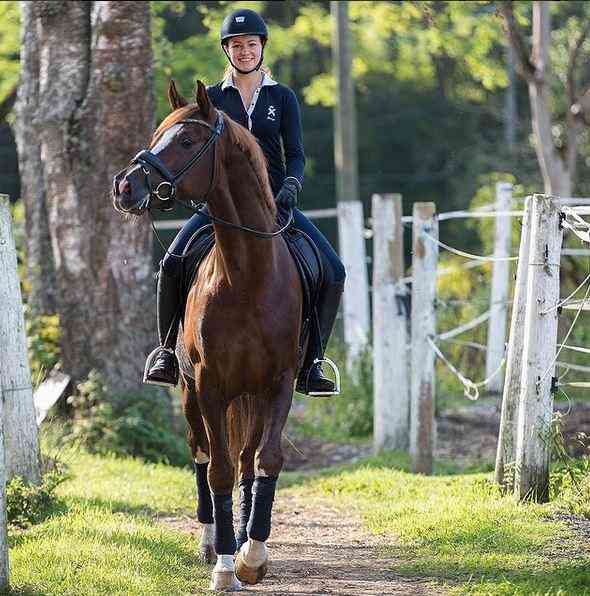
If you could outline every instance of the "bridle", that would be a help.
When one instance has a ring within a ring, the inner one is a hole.
[[[221,219],[204,210],[206,206],[208,196],[215,184],[216,162],[216,144],[225,128],[224,114],[216,109],[217,115],[214,127],[204,120],[192,119],[186,119],[178,121],[174,124],[197,124],[208,128],[211,132],[210,136],[199,149],[176,173],[172,173],[166,165],[153,153],[148,149],[141,150],[131,161],[130,165],[136,164],[140,165],[145,176],[149,194],[143,201],[133,208],[143,211],[147,210],[152,220],[152,227],[156,237],[162,246],[164,246],[156,230],[151,212],[153,198],[165,204],[169,201],[175,200],[185,207],[199,214],[206,214],[210,220],[223,226],[253,234],[258,238],[267,239],[275,238],[284,232],[293,222],[293,209],[290,209],[287,223],[279,229],[273,232],[265,232]],[[213,147],[209,184],[206,192],[197,204],[194,200],[186,201],[177,198],[177,184],[186,173],[203,157],[210,147]],[[155,188],[150,179],[151,168],[155,169],[163,180]],[[171,203],[169,207],[159,207],[165,211],[170,211],[173,207]],[[189,255],[176,255],[169,253],[174,256],[183,258]]]

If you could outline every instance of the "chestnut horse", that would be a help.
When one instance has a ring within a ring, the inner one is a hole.
[[[206,202],[214,228],[216,245],[202,263],[186,304],[183,342],[194,368],[194,380],[182,375],[183,406],[189,428],[189,441],[197,472],[198,520],[204,525],[200,553],[210,561],[213,546],[218,559],[212,573],[212,589],[239,590],[240,582],[255,583],[261,580],[267,569],[266,541],[270,532],[271,513],[277,479],[282,468],[281,435],[290,409],[299,360],[299,342],[302,308],[302,291],[298,273],[276,222],[276,209],[262,151],[252,134],[212,106],[203,83],[198,81],[194,103],[188,104],[171,82],[167,93],[173,110],[154,133],[149,150],[141,151],[115,180],[114,205],[122,213],[139,215],[152,208],[166,209],[174,201],[193,206],[200,201]],[[232,490],[237,477],[240,487],[239,531],[236,542],[232,521]]]

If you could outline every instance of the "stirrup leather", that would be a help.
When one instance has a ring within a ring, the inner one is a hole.
[[[158,346],[148,355],[144,369],[143,382],[145,384],[149,384],[168,387],[171,385],[167,383],[162,383],[148,379],[148,375],[149,371],[153,364],[153,360],[156,355],[163,351],[175,354],[175,350],[162,346]]]
[[[330,359],[326,357],[321,358],[314,358],[313,365],[309,370],[306,377],[305,382],[305,388],[307,389],[309,385],[309,378],[313,367],[314,366],[319,363],[321,364],[325,363],[329,366],[334,374],[335,378],[335,386],[334,391],[315,391],[307,392],[307,395],[312,396],[323,396],[340,395],[340,375],[339,370],[335,363]]]

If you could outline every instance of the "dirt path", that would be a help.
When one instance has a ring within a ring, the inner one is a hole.
[[[388,556],[384,548],[385,540],[366,531],[360,519],[332,506],[328,500],[307,499],[279,494],[274,503],[272,532],[268,543],[270,562],[269,573],[261,584],[254,586],[245,586],[244,593],[309,596],[322,595],[354,596],[425,595],[444,594],[443,590],[436,588],[429,580],[402,576],[391,570],[396,560]],[[200,530],[195,520],[184,517],[160,519],[167,524],[195,535],[196,548]]]

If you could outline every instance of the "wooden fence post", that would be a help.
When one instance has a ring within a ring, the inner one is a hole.
[[[413,212],[413,238],[411,328],[411,401],[410,450],[413,473],[432,474],[436,433],[434,416],[435,380],[435,354],[428,340],[434,338],[436,331],[435,301],[436,297],[436,275],[438,255],[438,245],[432,240],[424,236],[425,233],[438,240],[438,226],[434,203],[414,203]]]
[[[8,196],[0,194],[0,285],[0,307],[2,311],[0,318],[0,384],[4,406],[3,419],[4,423],[5,455],[6,472],[8,481],[17,475],[31,483],[39,483],[41,478],[40,471],[39,446],[30,370],[29,366],[23,309],[17,266],[17,260],[11,221]]]
[[[530,237],[530,222],[532,205],[531,197],[527,197],[525,201],[521,232],[519,255],[513,301],[509,338],[507,352],[500,427],[499,431],[495,470],[495,482],[507,489],[506,466],[515,464],[517,435],[518,405],[520,396],[522,365],[522,352],[526,306],[526,299]],[[510,476],[510,490],[513,490],[514,476]]]
[[[494,261],[493,266],[491,293],[490,316],[488,324],[488,333],[486,361],[486,378],[493,374],[501,364],[504,357],[505,351],[507,308],[509,289],[510,261]],[[510,216],[497,216],[495,220],[495,234],[494,257],[508,257],[511,246],[511,235],[512,221]],[[501,212],[510,210],[512,202],[512,187],[510,183],[501,182],[496,185],[496,210]],[[499,374],[491,378],[486,389],[492,393],[501,393],[503,385],[503,376]]]
[[[548,500],[549,482],[550,434],[553,411],[552,378],[554,374],[558,320],[558,311],[543,312],[556,305],[559,300],[559,268],[563,232],[560,225],[560,211],[548,196],[533,195],[532,204],[525,324],[522,352],[523,365],[519,405],[515,479],[515,495],[520,499],[530,499],[542,502]]]
[[[408,350],[406,298],[407,286],[399,280],[403,277],[403,248],[402,199],[400,194],[374,194],[372,198],[373,262],[372,292],[373,302],[373,363],[374,385],[374,426],[373,430],[374,450],[394,449],[407,450],[409,442],[409,424],[410,402],[408,371]]]
[[[348,351],[347,367],[350,372],[355,373],[355,364],[368,343],[370,321],[369,308],[368,282],[364,230],[363,207],[361,201],[339,201],[337,205],[340,255],[347,272],[345,284],[343,302],[344,324],[344,336]]]

